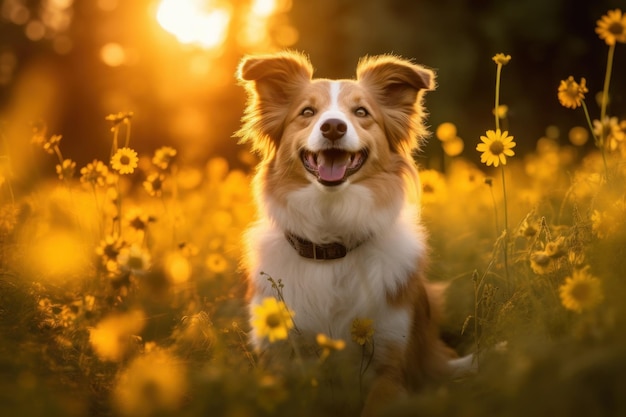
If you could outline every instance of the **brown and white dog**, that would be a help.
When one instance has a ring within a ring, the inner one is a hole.
[[[435,88],[433,71],[398,57],[387,55],[364,58],[358,63],[356,80],[312,79],[313,69],[306,56],[293,52],[281,52],[276,54],[245,57],[240,64],[238,78],[247,91],[249,99],[238,135],[260,153],[262,161],[253,180],[260,217],[246,234],[247,252],[245,265],[249,279],[248,295],[251,310],[265,298],[278,296],[265,274],[283,282],[282,294],[288,307],[295,312],[294,321],[302,336],[313,341],[319,332],[351,343],[351,324],[355,318],[372,318],[375,328],[373,340],[375,348],[370,368],[374,373],[363,413],[373,413],[382,404],[405,392],[446,374],[451,351],[440,341],[432,296],[424,276],[428,253],[425,233],[420,223],[420,191],[419,178],[412,156],[424,134],[422,101],[424,92]],[[252,344],[262,351],[271,347],[252,328]],[[354,343],[354,362],[359,363],[361,352]]]

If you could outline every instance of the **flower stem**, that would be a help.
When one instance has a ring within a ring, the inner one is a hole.
[[[490,191],[493,207],[494,213],[495,233],[496,238],[499,234],[499,228],[498,213],[497,204],[495,196],[493,189],[492,182],[489,182],[488,184]]]
[[[53,149],[58,159],[60,164],[63,165],[63,158],[62,154],[58,145],[54,145],[54,147]]]
[[[2,142],[2,146],[6,152],[6,155],[0,155],[0,160],[7,160],[7,168],[8,173],[12,173],[11,164],[11,159],[9,155],[9,148],[8,141],[4,134],[4,130],[0,127],[0,138]],[[15,195],[11,183],[10,178],[6,178],[6,182],[9,192],[12,204],[15,204]]]
[[[479,308],[479,289],[481,281],[479,284],[478,272],[475,270],[472,275],[472,279],[474,288],[474,332],[475,354],[477,367],[480,367],[479,360],[480,347],[479,326],[478,310]]]
[[[360,367],[359,372],[359,390],[362,395],[364,391],[363,388],[363,378],[371,363],[374,355],[374,342],[372,341],[372,347],[370,355],[367,359],[367,363],[364,361],[366,357],[367,351],[366,343],[362,345],[362,351]]]
[[[602,157],[605,173],[606,180],[608,181],[608,167],[606,159],[605,147],[603,138],[605,129],[603,125],[603,118],[601,121],[601,133],[600,137],[596,136],[594,132],[593,126],[591,120],[587,106],[584,100],[581,100],[582,105],[590,131],[594,139],[596,146],[600,149]]]
[[[501,169],[502,179],[503,199],[503,203],[504,215],[503,213],[504,221],[504,261],[506,282],[508,289],[509,283],[508,257],[508,248],[509,244],[508,229],[508,215],[507,200],[505,180],[505,174],[504,165],[502,165]]]
[[[114,126],[112,129],[113,133],[113,141],[112,145],[110,158],[114,157],[113,156],[116,152],[118,148],[118,140],[119,128],[118,126]]]
[[[596,144],[596,146],[600,146],[600,138],[599,138],[595,135],[593,127],[587,106],[584,100],[581,101],[586,118],[588,125],[588,126]]]
[[[98,222],[100,231],[101,234],[104,230],[104,225],[103,216],[100,204],[96,187],[94,183],[91,183],[92,192],[93,192],[94,199],[96,210],[99,214],[98,218],[99,220]]]
[[[605,170],[606,181],[608,182],[609,178],[605,154],[606,142],[606,130],[603,125],[605,120],[607,107],[609,99],[609,95],[608,95],[611,76],[615,48],[615,44],[611,44],[609,48],[607,59],[607,63],[601,105],[600,121],[602,128],[600,134],[600,144]]]
[[[499,93],[501,76],[502,64],[498,63],[497,65],[496,78],[495,101],[494,113],[495,115],[495,122],[496,130],[500,129],[499,122],[498,112],[499,104]]]
[[[117,232],[118,236],[121,236],[122,232],[122,201],[120,181],[119,175],[116,180],[116,186],[117,194],[116,198],[117,214]],[[115,227],[114,229],[114,234],[115,232]],[[145,239],[145,234],[144,237]]]
[[[507,204],[506,188],[505,183],[505,176],[504,165],[501,166],[502,182],[503,191],[504,205],[504,227],[505,231],[508,230],[508,225]]]
[[[502,165],[501,170],[502,178],[502,182],[504,205],[504,215],[503,213],[504,221],[504,259],[505,273],[507,288],[509,284],[508,261],[508,222],[507,203],[505,181],[504,163]],[[496,132],[500,130],[499,118],[498,116],[499,98],[499,94],[501,79],[502,64],[498,62],[497,66],[496,77],[495,100],[495,108],[494,108]]]
[[[125,121],[126,127],[126,132],[125,147],[129,147],[130,138],[131,128],[131,124],[130,119],[126,119]]]
[[[603,93],[601,105],[601,122],[606,115],[606,110],[608,102],[608,92],[609,88],[612,69],[613,60],[615,48],[615,44],[609,46],[609,48],[607,60],[607,64],[604,83]],[[604,140],[604,133],[601,134]]]

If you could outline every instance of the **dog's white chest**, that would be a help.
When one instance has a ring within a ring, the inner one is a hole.
[[[412,227],[404,228],[399,224],[394,225],[385,235],[364,243],[343,258],[334,260],[312,260],[301,257],[288,242],[282,232],[267,224],[259,224],[249,232],[255,237],[252,250],[256,255],[251,277],[257,290],[251,302],[252,306],[260,303],[264,297],[277,297],[277,290],[268,279],[268,275],[276,282],[282,282],[282,294],[288,307],[295,312],[294,321],[299,330],[306,336],[313,337],[320,332],[336,339],[351,340],[350,331],[353,320],[357,318],[374,320],[375,339],[398,342],[402,344],[407,337],[410,323],[409,310],[388,304],[387,295],[395,293],[406,284],[424,250],[424,243]],[[253,342],[259,347],[263,343],[253,334]]]

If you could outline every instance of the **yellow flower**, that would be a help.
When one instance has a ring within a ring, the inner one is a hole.
[[[623,15],[621,9],[616,9],[614,10],[609,10],[601,19],[597,21],[597,26],[595,30],[599,37],[605,41],[607,45],[615,45],[615,42],[626,43],[626,15]]]
[[[159,415],[174,415],[184,404],[187,391],[187,382],[186,371],[183,362],[168,352],[158,348],[133,360],[119,375],[112,393],[112,403],[116,410],[121,416],[136,417],[145,417]]]
[[[548,242],[545,248],[545,253],[550,257],[554,259],[567,255],[565,237],[561,236],[554,241]]]
[[[227,259],[223,255],[219,253],[212,253],[207,256],[206,261],[206,265],[209,270],[214,273],[217,274],[225,272],[228,268],[229,264]]]
[[[493,114],[498,116],[499,119],[504,119],[507,117],[509,108],[508,107],[507,105],[500,104],[496,110],[494,107]]]
[[[85,295],[83,299],[83,307],[85,311],[92,312],[94,309],[96,300],[95,296],[91,295]]]
[[[518,229],[518,234],[523,237],[528,238],[532,238],[536,236],[540,227],[535,220],[530,220],[529,218],[525,218],[520,225]]]
[[[422,200],[424,204],[431,204],[445,201],[447,196],[447,187],[444,176],[439,171],[433,170],[423,170],[419,173],[422,190]]]
[[[58,151],[58,147],[62,137],[61,135],[53,135],[46,139],[47,133],[47,126],[42,122],[33,124],[33,135],[30,142],[41,147],[42,147],[45,152],[50,154],[54,154]]]
[[[95,186],[104,186],[106,178],[108,174],[108,169],[106,165],[102,162],[98,160],[94,160],[93,162],[88,164],[80,170],[81,176],[80,180],[84,183],[90,183]]]
[[[496,131],[492,130],[488,130],[485,136],[480,136],[483,143],[479,143],[476,148],[477,151],[482,152],[481,158],[481,162],[489,166],[493,164],[496,168],[500,163],[504,165],[506,164],[506,156],[513,156],[515,152],[511,149],[516,146],[512,136],[508,136],[508,131],[501,132],[498,128]]]
[[[585,78],[581,78],[580,84],[574,80],[573,76],[569,76],[566,80],[561,80],[558,90],[558,98],[560,103],[565,107],[573,109],[580,107],[584,98],[584,94],[588,92]]]
[[[65,159],[62,164],[56,164],[56,172],[60,180],[70,179],[74,176],[76,165],[76,163],[70,159]]]
[[[116,114],[110,114],[105,117],[105,120],[109,121],[112,123],[114,128],[120,124],[124,122],[125,123],[129,123],[131,118],[133,117],[133,112],[120,112]]]
[[[5,204],[0,206],[0,238],[4,237],[3,234],[8,234],[12,232],[18,223],[18,219],[20,214],[20,209],[14,204]]]
[[[613,129],[613,126],[618,123],[617,117],[613,117],[605,116],[603,120],[601,121],[597,119],[593,120],[593,131],[594,135],[598,138],[604,138],[608,137]]]
[[[453,157],[459,155],[463,152],[464,148],[464,143],[462,138],[458,137],[442,142],[442,147],[446,155]]]
[[[149,253],[138,245],[134,244],[128,247],[123,247],[117,257],[117,262],[122,270],[128,271],[138,275],[146,272],[151,267],[151,257]]]
[[[345,349],[345,342],[341,339],[332,339],[324,334],[319,333],[316,338],[317,343],[322,349],[322,353],[319,360],[325,360],[329,356],[332,351],[339,351]]]
[[[102,360],[117,362],[121,360],[132,350],[134,341],[133,337],[139,334],[142,330],[145,324],[145,314],[140,310],[136,310],[122,314],[109,316],[103,319],[93,328],[89,332],[89,341],[96,355]]]
[[[121,174],[131,174],[138,165],[138,161],[137,152],[130,148],[124,147],[119,149],[118,149],[111,159],[111,167],[115,170]]]
[[[595,210],[591,214],[592,231],[598,238],[602,239],[606,238],[611,235],[614,230],[615,226],[615,219],[607,212]]]
[[[581,126],[576,126],[571,128],[568,134],[569,141],[576,146],[582,146],[588,141],[589,135],[589,131],[585,128]]]
[[[42,145],[44,150],[45,151],[50,154],[54,154],[55,153],[58,146],[62,137],[61,135],[52,135],[49,139],[45,140],[44,141]]]
[[[125,216],[125,220],[128,225],[129,226],[136,231],[145,231],[150,223],[156,221],[155,218],[146,214],[139,208],[131,208]]]
[[[101,257],[102,264],[106,266],[109,261],[116,260],[120,252],[124,245],[124,241],[117,236],[109,235],[104,238],[100,243],[96,249],[96,254]]]
[[[358,344],[362,346],[373,343],[372,342],[374,331],[373,320],[365,318],[355,318],[352,323],[351,330],[351,336],[353,341]]]
[[[151,173],[146,179],[143,183],[143,187],[150,196],[157,197],[161,197],[163,189],[163,184],[165,180],[164,174],[156,173]]]
[[[564,284],[560,286],[559,291],[562,304],[565,308],[581,313],[584,310],[588,310],[599,304],[604,299],[603,294],[601,281],[588,273],[589,266],[582,269],[574,271],[571,277],[567,277]]]
[[[626,130],[624,129],[626,125],[625,121],[621,121],[623,122],[613,124],[610,126],[611,130],[607,138],[607,146],[610,151],[614,151],[621,147],[626,140]]]
[[[166,256],[164,264],[165,273],[171,283],[180,284],[188,281],[192,274],[192,266],[187,257],[186,257],[181,253],[177,251]]]
[[[229,164],[228,160],[222,157],[213,157],[207,162],[206,167],[207,178],[210,182],[215,184],[219,183],[224,180],[229,173]]]
[[[326,349],[339,351],[345,349],[345,342],[341,339],[333,339],[321,333],[317,335],[316,340],[318,345],[323,348]]]
[[[464,160],[456,160],[447,168],[448,176],[447,176],[452,192],[456,193],[459,192],[464,194],[476,192],[484,183],[485,174],[473,164]]]
[[[626,123],[619,121],[617,117],[613,117],[605,116],[602,122],[599,120],[593,120],[593,132],[597,141],[597,145],[600,146],[604,145],[609,151],[614,151],[621,146],[626,138],[626,133],[624,129],[626,127]]]
[[[46,140],[47,130],[47,125],[42,122],[35,122],[32,126],[33,135],[31,139],[31,143],[39,146],[43,146]]]
[[[285,381],[273,375],[266,374],[259,377],[258,380],[258,385],[259,391],[256,399],[259,407],[266,412],[262,414],[276,415],[276,406],[288,399],[288,392],[285,386]],[[246,411],[239,413],[232,413],[229,415],[239,415],[243,416],[255,414]]]
[[[288,331],[295,326],[292,319],[294,312],[288,309],[284,302],[279,301],[272,297],[268,297],[263,300],[261,305],[254,306],[253,311],[254,318],[252,323],[260,337],[267,337],[270,343],[280,340],[287,339]]]
[[[492,57],[492,58],[495,63],[499,65],[504,65],[508,64],[511,59],[511,57],[510,55],[506,55],[502,53],[499,53]]]
[[[439,125],[436,130],[435,134],[438,139],[443,142],[454,139],[457,135],[457,130],[456,126],[452,123],[448,122],[444,122]]]
[[[174,158],[177,154],[177,152],[174,148],[167,146],[163,146],[155,151],[155,153],[152,159],[152,163],[157,167],[163,170],[167,169]]]
[[[539,275],[545,274],[551,271],[552,259],[546,252],[542,251],[537,251],[532,253],[530,257],[530,265],[533,272]]]

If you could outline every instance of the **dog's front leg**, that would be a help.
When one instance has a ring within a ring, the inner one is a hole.
[[[362,410],[361,417],[373,417],[382,416],[387,406],[394,402],[407,396],[408,394],[404,377],[400,366],[392,366],[388,365],[377,370],[377,374],[372,382]]]

